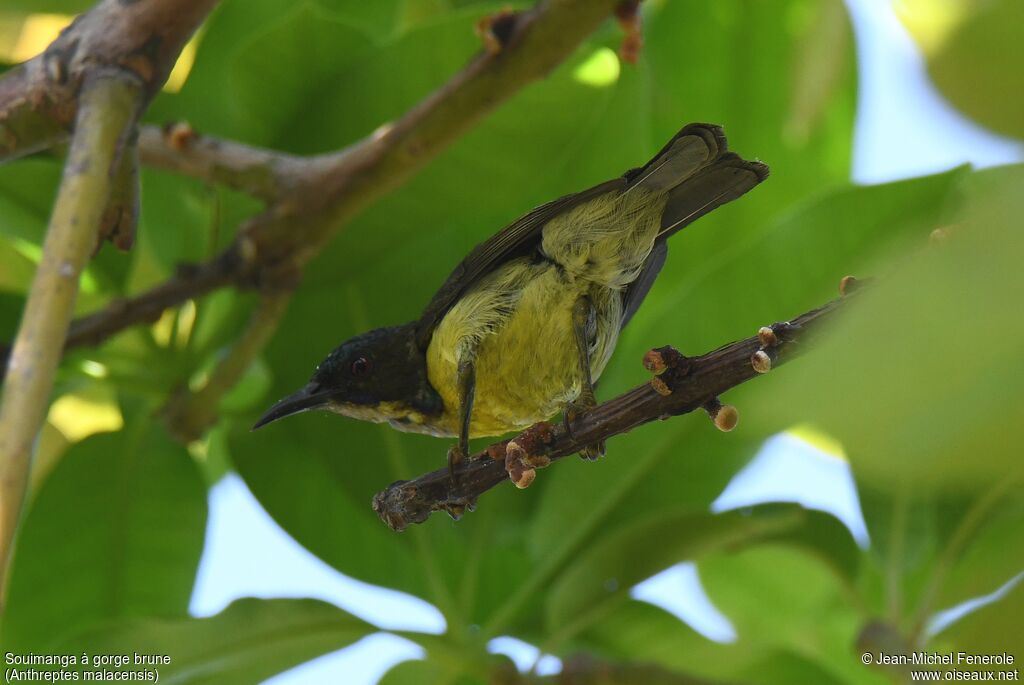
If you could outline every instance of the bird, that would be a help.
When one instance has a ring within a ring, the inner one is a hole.
[[[562,412],[567,428],[596,403],[594,385],[610,359],[621,331],[635,314],[666,261],[668,238],[700,217],[741,196],[767,178],[770,169],[760,161],[747,161],[730,151],[721,126],[697,123],[684,126],[648,163],[582,192],[567,195],[535,208],[474,248],[452,271],[417,319],[404,324],[374,329],[343,342],[318,364],[306,386],[272,405],[253,426],[253,430],[290,415],[319,408],[359,420],[388,423],[397,430],[458,439],[447,451],[448,469],[454,481],[457,465],[469,455],[469,439],[518,431]],[[584,446],[580,456],[592,460],[604,455],[604,443]]]

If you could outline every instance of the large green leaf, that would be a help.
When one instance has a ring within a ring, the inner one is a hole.
[[[870,675],[861,681],[847,679],[830,670],[819,656],[809,656],[788,648],[782,648],[768,640],[741,640],[730,643],[713,642],[697,633],[677,618],[658,608],[641,602],[630,601],[618,606],[573,641],[572,648],[591,651],[613,660],[655,663],[676,672],[711,680],[754,685],[791,685],[795,683],[825,683],[862,682],[866,685],[880,685],[881,681]]]
[[[1024,570],[1024,546],[1018,544],[1024,524],[1024,500],[1019,491],[1021,481],[1009,480],[1008,485],[1019,490],[1015,493],[1008,493],[997,484],[998,492],[983,493],[961,521],[957,530],[964,538],[954,540],[960,544],[942,558],[943,567],[935,570],[943,574],[932,609],[947,609],[970,599],[992,593]]]
[[[240,113],[239,118],[252,122],[257,140],[272,144],[280,139],[286,127],[297,125],[313,110],[319,108],[324,93],[346,87],[346,73],[360,65],[371,48],[371,43],[362,32],[334,19],[311,3],[301,3],[291,12],[280,17],[275,23],[240,46],[230,65],[230,88],[228,100]],[[299,152],[313,152],[323,150],[324,146],[316,146]]]
[[[1021,614],[1024,609],[1024,582],[1019,582],[1006,590],[1005,595],[990,604],[979,608],[950,626],[936,637],[932,643],[936,649],[946,649],[966,652],[972,654],[998,654],[1005,653],[1017,657],[1024,648],[1024,633],[1020,629]],[[1012,670],[1017,664],[1008,667],[992,666],[984,666],[981,670]]]
[[[854,587],[859,559],[858,550],[848,531],[833,517],[817,512],[803,510],[795,505],[765,505],[753,509],[716,514],[688,511],[660,512],[627,526],[620,527],[591,546],[568,566],[552,584],[546,600],[547,629],[554,633],[580,629],[588,621],[598,620],[636,584],[674,563],[685,560],[697,560],[724,550],[732,551],[761,543],[777,541],[793,545],[816,556],[832,569],[847,588]]]
[[[390,669],[381,679],[378,685],[417,685],[421,683],[438,682],[445,676],[445,671],[436,663],[429,661],[407,661],[398,664]]]
[[[71,636],[56,648],[58,653],[121,654],[127,651],[145,655],[165,655],[171,659],[169,664],[146,667],[159,673],[159,682],[177,685],[198,685],[204,683],[223,685],[247,685],[258,682],[319,655],[343,648],[376,631],[374,627],[331,604],[311,599],[262,599],[248,598],[235,601],[219,614],[206,618],[140,618],[96,625]],[[126,671],[143,668],[129,665],[115,670]],[[78,668],[85,673],[96,669]]]
[[[100,619],[151,616],[182,616],[186,612],[204,537],[206,510],[205,486],[187,451],[173,444],[159,428],[135,414],[136,423],[123,432],[93,436],[69,449],[35,497],[21,527],[13,563],[3,627],[4,644],[36,649],[44,648],[66,632]]]
[[[677,274],[696,270],[749,235],[760,233],[764,226],[801,199],[849,179],[855,96],[855,68],[849,25],[836,0],[787,0],[783,2],[761,3],[728,0],[714,3],[666,2],[652,7],[645,31],[643,62],[650,79],[652,145],[658,145],[685,121],[710,121],[724,125],[732,147],[746,157],[767,161],[773,173],[764,186],[739,202],[702,220],[699,225],[687,230],[685,250],[675,250],[668,266]],[[837,25],[824,30],[833,37],[829,52],[818,55],[818,66],[829,60],[834,75],[816,89],[830,94],[815,115],[805,118],[806,124],[795,128],[794,95],[807,77],[808,44],[821,39],[823,20]]]
[[[87,0],[9,0],[5,5],[4,10],[18,11],[29,13],[50,13],[77,14],[86,10],[93,4]]]
[[[759,508],[751,512],[732,512],[717,514],[689,511],[659,512],[627,526],[622,526],[593,545],[566,567],[549,589],[546,602],[548,631],[554,632],[585,619],[588,613],[606,610],[608,602],[623,599],[632,586],[679,561],[694,560],[723,549],[747,546],[784,533],[791,533],[801,525],[803,517],[812,515],[797,506]]]
[[[740,647],[734,644],[715,642],[698,633],[678,618],[662,609],[644,602],[630,600],[610,608],[606,615],[589,626],[572,640],[571,647],[598,653],[603,657],[615,660],[630,660],[655,663],[670,669],[703,677],[734,680],[736,672],[767,654],[761,646],[745,644]]]
[[[761,665],[751,664],[744,670],[754,674],[767,667],[771,675],[763,680],[770,682],[784,682],[783,672],[767,665],[786,653],[803,663],[799,669],[827,673],[828,678],[794,682],[810,682],[885,683],[885,679],[861,665],[856,648],[856,638],[866,618],[850,600],[850,587],[818,560],[799,547],[769,545],[742,551],[735,555],[715,555],[699,563],[703,583],[710,598],[736,628],[739,647],[776,652],[776,656]]]
[[[949,243],[929,248],[923,234],[917,250],[880,272],[885,278],[859,296],[807,359],[787,370],[772,384],[770,401],[765,397],[765,413],[788,422],[815,421],[847,445],[858,478],[890,493],[909,488],[917,494],[931,490],[967,493],[982,490],[1020,468],[1017,445],[1024,436],[1024,422],[1016,420],[1023,407],[1015,388],[1024,371],[1015,343],[1024,332],[1024,320],[1007,312],[1005,298],[1024,289],[1024,277],[1018,266],[1024,258],[1024,244],[1015,222],[1024,207],[1019,189],[1024,168],[1016,167],[979,172],[963,179],[964,206]]]

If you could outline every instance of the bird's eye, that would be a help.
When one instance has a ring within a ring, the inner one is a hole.
[[[355,377],[363,376],[370,372],[372,365],[369,359],[363,356],[359,356],[351,363],[351,372]]]

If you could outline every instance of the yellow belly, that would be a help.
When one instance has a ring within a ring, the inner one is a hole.
[[[572,309],[579,296],[590,295],[597,310],[596,336],[591,347],[591,374],[594,381],[602,372],[614,348],[621,319],[620,293],[587,281],[573,278],[549,262],[533,264],[522,258],[507,265],[491,281],[502,285],[494,291],[504,292],[511,282],[519,295],[513,311],[498,327],[479,338],[476,355],[476,386],[470,429],[471,437],[492,436],[523,428],[551,417],[579,395],[583,382],[572,325]],[[445,432],[456,436],[458,427],[457,369],[459,349],[468,331],[479,326],[479,306],[469,297],[452,309],[436,329],[427,353],[428,378],[445,403],[445,412],[440,424]]]

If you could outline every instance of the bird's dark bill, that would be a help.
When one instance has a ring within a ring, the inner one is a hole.
[[[321,391],[311,384],[296,392],[278,401],[253,425],[252,431],[281,418],[313,409],[325,407],[329,401],[330,393]]]

